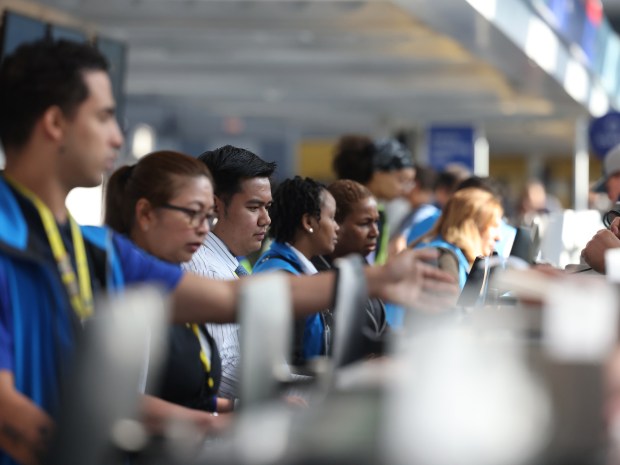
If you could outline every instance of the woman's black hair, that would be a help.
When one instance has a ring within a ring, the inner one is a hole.
[[[304,215],[309,214],[320,220],[322,199],[321,195],[326,189],[325,185],[310,178],[303,178],[296,176],[280,183],[273,195],[273,202],[269,211],[271,219],[270,234],[277,242],[291,242],[294,238],[297,229],[301,227],[301,222]]]

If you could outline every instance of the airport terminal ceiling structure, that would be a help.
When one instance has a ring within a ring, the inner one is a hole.
[[[175,124],[191,135],[204,132],[205,115],[262,120],[294,129],[303,137],[334,136],[351,131],[377,134],[436,123],[479,124],[484,126],[492,151],[552,152],[569,154],[573,151],[575,119],[589,116],[588,108],[567,93],[563,85],[525,54],[523,50],[480,13],[480,4],[517,4],[522,8],[526,2],[518,0],[426,0],[361,1],[117,0],[45,0],[37,3],[15,0],[1,1],[0,5],[41,5],[70,15],[106,34],[127,41],[129,49],[126,89],[131,104],[144,110],[144,117],[175,118]]]

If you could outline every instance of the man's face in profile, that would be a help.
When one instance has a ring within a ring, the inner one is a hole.
[[[73,115],[63,117],[63,138],[61,142],[61,154],[66,184],[70,187],[92,187],[100,184],[104,173],[111,170],[117,157],[117,153],[123,142],[123,138],[115,116],[115,105],[110,80],[106,72],[100,71],[89,71],[83,73],[83,79],[88,91],[88,96],[76,109]]]

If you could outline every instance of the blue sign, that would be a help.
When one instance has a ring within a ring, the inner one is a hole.
[[[441,171],[451,164],[459,164],[465,166],[472,172],[474,168],[474,147],[476,134],[474,127],[464,126],[431,126],[427,132],[428,157],[430,165],[436,170]]]
[[[601,117],[592,119],[589,128],[589,135],[590,145],[596,156],[603,159],[609,150],[620,143],[620,113],[612,111]]]
[[[602,7],[599,0],[530,0],[532,5],[548,23],[560,37],[572,44],[579,45],[591,66],[598,59],[598,55],[604,54],[604,49],[599,49],[597,37],[600,27],[605,23]]]

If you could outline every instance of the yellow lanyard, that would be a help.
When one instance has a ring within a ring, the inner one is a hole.
[[[199,326],[196,324],[187,324],[195,334],[199,342],[201,348],[200,353],[200,359],[207,375],[208,379],[208,385],[211,389],[214,385],[214,382],[211,376],[211,366],[209,354],[212,353],[208,342],[200,330]]]
[[[54,217],[49,208],[32,192],[25,187],[5,175],[5,179],[18,191],[32,202],[40,215],[45,231],[63,283],[68,293],[73,309],[82,322],[93,314],[93,302],[90,276],[83,238],[79,227],[73,218],[69,215],[73,243],[78,273],[77,280],[69,255],[66,250]]]

